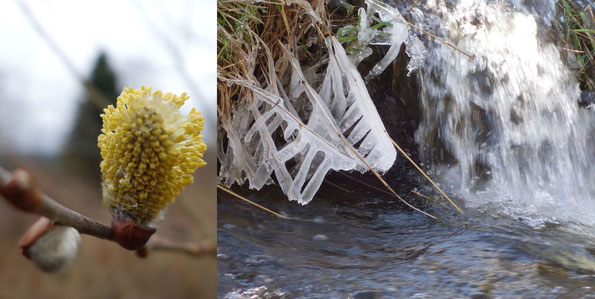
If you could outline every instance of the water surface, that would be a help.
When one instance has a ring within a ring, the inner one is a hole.
[[[580,234],[577,229],[554,224],[532,227],[522,219],[512,219],[486,211],[468,212],[462,217],[436,203],[428,209],[441,218],[434,220],[419,213],[403,210],[401,204],[362,185],[342,182],[341,186],[352,189],[360,188],[357,196],[326,185],[312,203],[303,207],[287,201],[281,193],[272,188],[247,197],[272,209],[309,221],[280,219],[220,192],[218,198],[218,296],[229,298],[285,298],[302,297],[319,298],[338,297],[342,298],[441,297],[474,297],[478,298],[501,297],[595,297],[595,238],[587,234],[593,228],[583,227]],[[246,190],[237,190],[243,194],[251,194]]]

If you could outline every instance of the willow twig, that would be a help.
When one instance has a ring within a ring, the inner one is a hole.
[[[18,169],[11,173],[0,166],[0,195],[17,208],[25,212],[43,216],[51,220],[54,224],[73,227],[80,233],[115,242],[127,249],[134,250],[141,248],[145,250],[155,250],[179,252],[196,256],[211,253],[216,250],[216,245],[207,242],[197,243],[178,243],[158,237],[154,237],[148,242],[155,230],[154,228],[136,227],[135,224],[114,220],[111,226],[96,221],[62,205],[38,189],[31,174],[23,169]]]
[[[12,175],[0,166],[0,182],[1,194],[13,205],[23,211],[47,217],[55,223],[61,225],[69,226],[77,229],[80,233],[90,235],[102,239],[113,240],[113,236],[111,227],[87,217],[62,205],[47,195],[42,193],[35,188],[32,176],[26,171],[22,169],[17,169]]]

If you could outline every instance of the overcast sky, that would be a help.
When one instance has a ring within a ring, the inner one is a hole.
[[[158,89],[179,93],[186,91],[192,99],[183,106],[185,113],[195,106],[208,117],[205,134],[210,144],[214,144],[216,133],[216,0],[138,1],[128,0],[82,1],[48,0],[23,0],[49,35],[67,55],[79,73],[88,76],[99,51],[105,51],[111,64],[119,76],[119,84],[136,88],[145,85]],[[36,31],[19,4],[21,0],[0,0],[0,151],[15,151],[21,153],[57,153],[64,139],[71,128],[78,102],[82,100],[83,90],[77,78],[73,76],[44,40]]]

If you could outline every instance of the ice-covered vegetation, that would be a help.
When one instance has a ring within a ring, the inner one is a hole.
[[[250,188],[258,190],[265,185],[276,182],[290,199],[305,205],[312,200],[327,173],[334,171],[384,172],[391,168],[396,158],[396,152],[367,90],[362,76],[355,66],[372,53],[369,44],[381,44],[390,46],[386,55],[372,69],[366,78],[378,76],[397,56],[404,42],[407,46],[407,54],[412,57],[409,68],[410,72],[420,66],[424,59],[425,49],[417,37],[410,32],[406,22],[396,9],[375,0],[366,1],[366,8],[359,8],[357,23],[338,28],[338,34],[332,34],[324,2],[297,0],[286,5],[249,3],[233,1],[219,1],[218,45],[219,139],[220,182],[228,186],[249,181]]]

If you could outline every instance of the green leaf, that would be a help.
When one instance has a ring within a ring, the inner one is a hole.
[[[346,8],[347,14],[347,16],[351,16],[353,12],[354,8],[353,6],[345,2],[342,2],[341,5],[345,10]]]
[[[595,33],[595,29],[573,29],[570,31],[574,32],[589,33]]]
[[[355,36],[348,36],[340,37],[341,36],[337,37],[337,39],[340,43],[341,42],[349,41],[354,40],[358,38]]]

